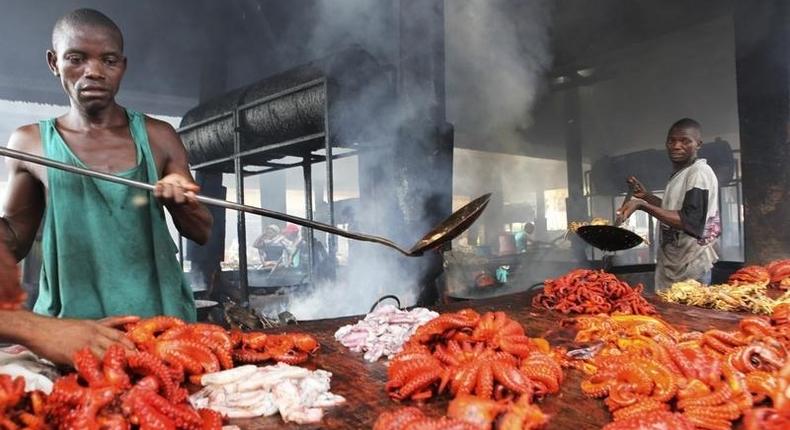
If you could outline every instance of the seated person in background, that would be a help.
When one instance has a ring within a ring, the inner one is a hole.
[[[282,238],[280,241],[284,248],[284,264],[289,267],[297,267],[299,264],[299,258],[298,253],[303,240],[301,236],[301,231],[300,227],[288,222],[282,232]]]
[[[313,268],[313,272],[317,277],[325,279],[333,276],[334,272],[333,262],[330,259],[325,246],[315,237],[313,237],[313,258],[312,262]],[[309,247],[306,238],[298,243],[296,251],[292,259],[292,267],[307,270],[309,262],[308,258],[309,254]]]
[[[528,245],[534,242],[534,238],[535,226],[533,222],[525,222],[521,231],[515,233],[516,250],[520,253],[526,252]]]
[[[260,257],[262,267],[271,267],[275,265],[281,260],[284,248],[282,242],[284,238],[280,233],[280,229],[277,225],[271,224],[265,227],[263,232],[255,241],[252,246],[257,249]]]

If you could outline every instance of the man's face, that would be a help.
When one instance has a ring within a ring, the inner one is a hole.
[[[701,136],[699,130],[692,128],[673,128],[669,133],[667,137],[666,146],[669,157],[674,164],[682,164],[694,159],[697,155],[701,142]]]
[[[123,55],[121,42],[111,30],[98,26],[76,28],[69,27],[62,30],[56,39],[54,51],[47,51],[47,58],[50,69],[60,78],[63,87],[71,100],[88,112],[99,111],[113,103],[126,67],[126,59]]]

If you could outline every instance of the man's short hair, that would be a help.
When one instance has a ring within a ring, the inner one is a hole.
[[[104,28],[115,34],[122,51],[123,49],[123,37],[120,29],[113,20],[98,10],[86,8],[82,8],[73,11],[59,18],[53,27],[52,36],[52,45],[54,50],[59,35],[68,27],[83,27],[83,26]]]
[[[700,132],[700,136],[702,132],[701,125],[698,121],[690,118],[683,118],[673,123],[669,130],[671,131],[677,129],[694,129]]]

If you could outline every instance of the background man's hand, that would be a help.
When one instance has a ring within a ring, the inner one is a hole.
[[[647,198],[650,194],[648,190],[644,186],[635,176],[629,176],[626,181],[630,188],[633,193],[633,196],[639,199],[643,199]]]
[[[20,274],[18,268],[16,259],[8,249],[4,243],[0,242],[0,309],[10,310],[20,308],[25,299],[26,295],[20,285]]]
[[[155,184],[154,195],[161,203],[169,206],[186,204],[192,206],[197,206],[198,202],[196,198],[196,194],[200,189],[198,185],[194,183],[191,179],[177,173],[171,173],[162,178]]]
[[[627,220],[635,211],[643,207],[647,203],[640,198],[632,198],[632,199],[624,203],[622,207],[616,211],[616,224],[621,224]]]
[[[130,316],[120,316],[102,319],[98,321],[69,319],[61,319],[41,317],[36,323],[35,333],[27,346],[32,351],[38,355],[60,365],[73,365],[72,359],[75,352],[87,347],[98,357],[102,357],[111,344],[119,344],[130,352],[135,350],[135,346],[118,327],[130,323],[138,321],[140,317]]]

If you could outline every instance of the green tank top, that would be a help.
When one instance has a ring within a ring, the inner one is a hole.
[[[170,314],[192,322],[196,319],[194,299],[176,257],[177,249],[168,231],[162,207],[148,191],[48,168],[48,192],[42,237],[42,264],[39,295],[33,310],[37,313],[59,317],[82,318],[99,318],[116,315],[138,315],[142,317]],[[116,175],[153,184],[159,179],[145,127],[145,117],[140,113],[127,111],[130,129],[137,151],[137,166]],[[56,129],[54,119],[39,122],[44,156],[68,164],[87,167],[71,150]]]

